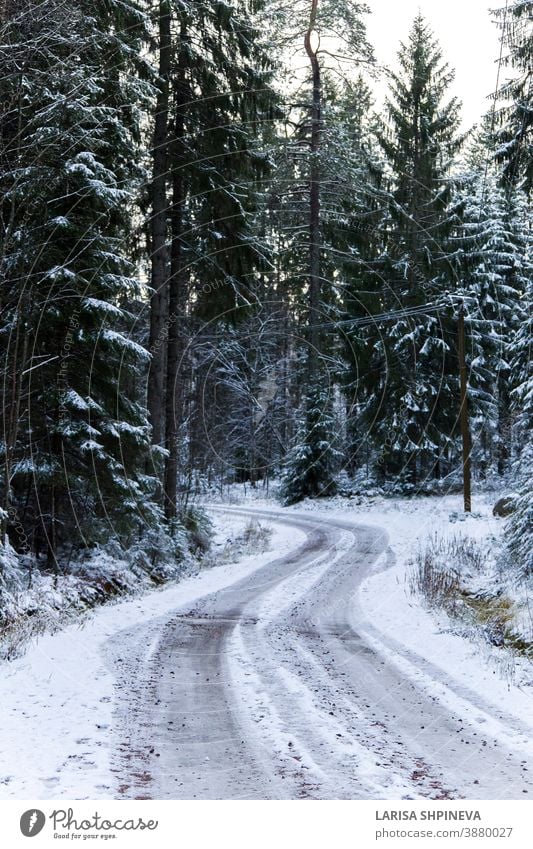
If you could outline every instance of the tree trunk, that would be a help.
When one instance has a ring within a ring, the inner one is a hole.
[[[22,392],[22,377],[26,364],[29,340],[30,313],[30,282],[26,281],[17,312],[12,376],[10,381],[9,370],[9,350],[5,355],[5,371],[4,384],[9,398],[9,385],[11,389],[11,396],[6,406],[8,411],[5,420],[4,428],[5,456],[4,464],[5,484],[2,507],[5,515],[0,519],[0,543],[5,544],[8,522],[8,514],[11,504],[11,472],[17,440]],[[1,249],[1,256],[4,256],[5,246],[11,238],[15,227],[16,202],[12,199],[7,224],[2,234]],[[22,132],[22,77],[19,78],[18,96],[17,137],[18,141],[16,154],[19,156]],[[22,333],[23,338],[21,359],[19,363],[20,338]],[[4,307],[3,299],[0,295],[0,313]],[[5,3],[1,13],[5,15]]]
[[[499,373],[497,381],[497,395],[498,399],[497,408],[497,471],[499,476],[503,476],[507,472],[510,454],[511,426],[509,411],[511,404],[509,392],[510,375],[508,371],[503,374]]]
[[[186,75],[186,56],[183,47],[188,38],[186,19],[183,15],[180,34],[180,53],[174,85],[175,101],[174,137],[171,149],[172,189],[171,234],[171,271],[169,283],[169,313],[166,388],[166,424],[165,441],[167,453],[165,472],[165,513],[168,520],[177,516],[177,479],[179,468],[178,444],[179,428],[183,413],[178,407],[179,400],[183,395],[183,381],[180,372],[180,329],[185,311],[186,301],[185,283],[182,256],[183,207],[185,190],[184,181],[183,143],[185,131],[184,110],[189,99]]]
[[[4,461],[5,487],[2,507],[5,514],[0,523],[0,543],[5,544],[9,512],[11,505],[11,477],[17,442],[23,385],[23,375],[27,361],[29,338],[28,323],[25,318],[26,312],[26,296],[20,302],[20,313],[16,321],[15,345],[12,362],[11,389],[11,396],[6,419],[4,436],[5,442]],[[6,354],[6,373],[9,369],[9,360]],[[21,346],[23,350],[19,353]]]
[[[152,356],[149,374],[147,403],[152,429],[152,444],[162,446],[164,435],[164,406],[166,351],[165,338],[168,313],[167,287],[168,281],[167,218],[168,122],[169,102],[169,80],[171,60],[171,16],[169,0],[159,0],[159,86],[156,107],[153,153],[153,177],[151,189],[152,214],[150,223],[152,259],[149,350]]]
[[[305,37],[305,48],[311,64],[312,71],[313,93],[311,120],[311,156],[310,179],[309,228],[310,243],[309,252],[309,321],[310,325],[309,340],[310,347],[309,370],[311,376],[317,372],[320,344],[320,334],[318,326],[320,319],[321,265],[320,259],[321,249],[320,212],[320,164],[319,160],[321,125],[321,77],[319,61],[312,40],[317,12],[318,0],[312,0],[312,5],[309,28]]]

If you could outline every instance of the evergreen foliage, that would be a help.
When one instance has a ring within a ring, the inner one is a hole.
[[[15,12],[3,31],[22,59],[8,51],[0,84],[6,112],[2,133],[2,270],[4,302],[9,318],[1,327],[7,351],[5,377],[16,372],[17,382],[4,380],[3,408],[10,411],[4,449],[4,509],[17,517],[37,554],[45,552],[51,565],[65,552],[115,535],[127,542],[146,522],[157,521],[157,513],[150,501],[151,480],[144,478],[144,465],[150,450],[149,431],[138,385],[148,355],[132,337],[135,301],[141,291],[123,246],[131,236],[134,192],[141,175],[135,162],[141,112],[151,91],[138,75],[142,61],[137,58],[146,35],[144,17],[135,3],[69,4],[46,1]]]
[[[445,292],[455,284],[448,257],[447,243],[455,222],[451,207],[452,194],[451,167],[462,141],[458,131],[458,101],[445,98],[453,76],[424,19],[419,15],[414,22],[408,39],[399,52],[400,74],[392,74],[391,95],[388,104],[389,122],[378,135],[386,160],[384,201],[388,210],[381,223],[381,242],[374,266],[380,277],[380,296],[374,302],[378,313],[431,306],[425,315],[395,319],[371,327],[363,336],[369,350],[367,373],[363,380],[359,426],[365,435],[369,432],[377,453],[377,464],[382,476],[392,474],[416,484],[427,475],[439,476],[454,460],[458,395],[454,329],[449,317],[432,313],[431,307],[445,302]]]
[[[427,22],[418,14],[398,55],[385,109],[377,113],[372,92],[372,50],[365,35],[366,6],[344,0],[320,0],[312,26],[321,37],[315,54],[302,36],[309,24],[309,0],[273,7],[262,0],[79,0],[4,0],[0,5],[0,336],[1,347],[0,539],[56,570],[84,550],[128,548],[139,564],[183,555],[191,496],[203,487],[239,481],[255,486],[281,473],[285,503],[328,495],[357,478],[408,492],[452,485],[462,473],[457,321],[460,304],[466,312],[468,397],[475,477],[501,477],[521,493],[509,529],[509,548],[525,573],[530,571],[531,356],[531,1],[513,0],[499,14],[506,64],[512,71],[464,156],[459,104],[449,93],[453,75]]]
[[[498,114],[500,126],[497,135],[496,160],[503,165],[503,177],[507,185],[518,186],[530,193],[533,186],[533,70],[532,66],[533,46],[533,29],[531,25],[533,14],[533,3],[529,0],[513,0],[504,8],[500,8],[496,13],[502,31],[501,36],[507,52],[504,56],[505,65],[512,68],[512,73],[497,93],[499,104]]]
[[[475,457],[483,474],[494,466],[500,475],[506,473],[511,454],[512,432],[511,392],[516,383],[516,375],[510,354],[516,335],[523,323],[527,285],[531,271],[529,258],[527,201],[521,190],[508,193],[499,185],[497,172],[471,172],[457,193],[458,209],[461,221],[453,239],[459,246],[456,256],[459,285],[457,292],[467,310],[468,358],[470,373],[470,406],[474,431]]]
[[[337,490],[336,477],[339,471],[342,454],[337,447],[334,434],[338,431],[338,425],[332,411],[332,401],[327,392],[320,388],[310,391],[303,400],[295,443],[289,452],[284,467],[281,494],[285,504],[292,505],[307,497],[316,498],[334,495]]]

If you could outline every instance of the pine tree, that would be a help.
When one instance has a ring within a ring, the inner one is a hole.
[[[442,53],[423,18],[419,14],[413,23],[407,43],[402,45],[399,54],[400,72],[392,75],[391,96],[388,102],[389,124],[380,134],[380,143],[386,159],[390,183],[387,202],[388,214],[382,225],[383,252],[377,267],[383,282],[379,313],[419,310],[417,315],[379,323],[376,329],[371,329],[368,340],[373,349],[367,380],[371,387],[361,413],[361,426],[370,431],[377,450],[378,468],[384,475],[393,474],[416,484],[427,474],[439,476],[454,451],[454,427],[458,405],[454,328],[431,310],[424,314],[424,306],[441,303],[444,292],[453,285],[453,274],[449,264],[446,243],[455,221],[450,207],[452,195],[450,168],[463,139],[458,135],[459,105],[455,99],[445,100],[453,75],[442,59]]]
[[[502,85],[496,96],[500,104],[499,113],[500,127],[497,137],[496,160],[503,164],[503,174],[505,182],[512,186],[520,186],[529,194],[533,186],[533,36],[531,24],[533,12],[533,2],[529,0],[511,0],[511,2],[496,12],[498,21],[502,31],[502,39],[508,53],[504,56],[505,63],[514,70],[511,78]]]
[[[158,71],[156,83],[155,115],[153,121],[152,171],[149,192],[150,215],[148,228],[151,272],[149,346],[151,357],[148,375],[147,403],[152,431],[152,442],[156,450],[157,460],[164,443],[165,431],[166,354],[166,335],[168,331],[168,277],[169,273],[168,242],[168,151],[170,96],[170,76],[172,64],[172,45],[171,28],[172,20],[170,0],[160,0],[157,4],[157,35]],[[155,472],[160,473],[159,463]]]
[[[506,540],[515,565],[521,575],[529,577],[533,574],[533,460],[533,375],[531,349],[533,334],[533,269],[531,263],[531,246],[529,242],[529,260],[527,285],[517,311],[519,316],[518,329],[510,347],[511,365],[514,387],[511,393],[512,408],[515,418],[515,436],[517,447],[513,471],[518,495],[514,505],[515,511],[509,520],[506,529]],[[525,231],[531,243],[531,223]]]
[[[531,486],[531,481],[533,477],[533,443],[529,434],[528,440],[521,454],[520,463],[516,472],[517,494],[514,500],[514,511],[507,524],[506,531],[506,540],[512,564],[521,578],[525,577],[530,579],[533,574],[533,498]]]
[[[296,119],[292,143],[295,156],[294,172],[297,182],[297,201],[291,248],[293,267],[301,280],[306,282],[305,289],[300,285],[301,321],[305,326],[305,367],[302,372],[303,408],[308,407],[307,413],[302,413],[294,447],[289,454],[285,470],[287,483],[293,467],[295,482],[291,497],[298,491],[301,497],[315,497],[332,488],[331,471],[332,464],[313,461],[313,472],[307,476],[300,473],[301,456],[322,457],[323,445],[336,442],[336,433],[326,429],[334,426],[333,400],[326,388],[332,379],[339,381],[339,368],[335,361],[339,345],[321,326],[334,320],[338,312],[340,279],[337,270],[343,239],[342,226],[348,194],[354,189],[350,177],[357,167],[352,164],[350,176],[342,174],[349,161],[349,154],[343,147],[348,138],[347,122],[340,119],[343,108],[339,94],[344,86],[336,84],[327,64],[327,56],[346,50],[354,60],[362,56],[369,60],[372,55],[365,38],[362,6],[316,2],[310,3],[304,43],[309,72],[309,88],[305,94],[309,105]],[[329,42],[340,21],[345,43],[341,49]],[[320,409],[323,422],[317,422],[315,417]],[[337,75],[342,63],[341,58],[336,69]],[[320,480],[318,471],[323,471],[324,479]],[[310,429],[304,434],[306,422]]]
[[[95,9],[94,5],[28,1],[6,23],[7,37],[26,57],[22,69],[14,52],[0,83],[8,110],[2,139],[3,155],[2,192],[4,200],[2,275],[13,305],[11,325],[6,329],[8,347],[23,334],[28,341],[21,355],[19,341],[6,371],[15,370],[21,384],[16,400],[19,421],[6,450],[5,503],[17,515],[37,553],[46,553],[49,565],[57,564],[68,544],[72,549],[116,536],[127,545],[139,529],[159,516],[151,501],[152,482],[143,475],[149,449],[149,431],[140,390],[148,353],[131,337],[140,287],[123,246],[132,240],[133,197],[142,175],[136,163],[142,107],[152,92],[140,78],[142,60],[134,67],[146,35],[146,18],[134,2],[110,2]],[[10,383],[4,382],[3,406],[12,404]]]
[[[501,176],[510,209],[515,213],[519,242],[523,247],[513,264],[515,273],[522,274],[524,282],[520,296],[515,302],[507,349],[507,357],[509,364],[509,381],[506,394],[506,402],[510,407],[509,415],[514,418],[513,434],[516,445],[513,468],[518,496],[515,502],[515,510],[506,528],[506,538],[514,564],[522,576],[531,576],[533,569],[533,492],[531,486],[533,467],[532,429],[533,425],[531,361],[531,306],[532,300],[531,279],[531,205],[521,199],[521,188],[529,199],[533,185],[533,100],[532,75],[533,37],[531,28],[532,0],[514,0],[497,12],[503,46],[507,51],[504,55],[504,64],[513,68],[513,73],[496,94],[495,110],[500,123],[496,135],[496,160],[502,168]]]
[[[327,276],[335,287],[336,298],[330,301],[331,320],[343,322],[335,327],[340,342],[335,351],[342,361],[340,379],[346,401],[346,469],[354,473],[362,461],[367,447],[364,429],[360,428],[359,411],[374,390],[370,380],[373,345],[368,327],[362,332],[357,324],[367,321],[371,314],[380,312],[382,283],[379,268],[379,258],[383,250],[383,199],[382,186],[384,167],[382,154],[377,143],[378,122],[372,110],[373,102],[370,89],[360,75],[353,84],[345,86],[339,97],[334,118],[326,127],[325,156],[328,168],[325,192],[328,200],[325,215],[326,259]]]
[[[210,331],[219,319],[234,324],[257,299],[254,285],[266,263],[255,225],[257,185],[270,167],[261,145],[262,125],[275,114],[275,97],[271,88],[272,65],[258,28],[263,2],[183,2],[174,6],[163,3],[159,7],[160,47],[159,95],[155,120],[154,175],[152,194],[152,322],[150,348],[156,352],[148,391],[155,442],[165,449],[164,499],[166,516],[173,519],[177,511],[177,487],[187,394],[191,389],[191,353],[187,350],[186,337],[207,322],[211,322]],[[200,411],[188,419],[193,424],[200,419]]]
[[[475,432],[474,445],[479,446],[473,459],[479,459],[481,471],[485,474],[493,467],[501,476],[506,471],[511,454],[512,432],[511,391],[515,383],[509,351],[520,324],[529,272],[528,247],[528,215],[526,198],[521,191],[507,192],[499,185],[497,172],[483,167],[466,177],[456,196],[461,221],[453,240],[460,245],[457,255],[457,274],[460,284],[455,295],[462,298],[466,309],[469,344],[468,356],[470,371],[470,408]]]
[[[306,497],[316,498],[334,495],[337,491],[336,477],[339,471],[342,454],[338,447],[335,435],[338,431],[338,425],[332,412],[332,399],[326,391],[319,387],[309,389],[303,402],[294,446],[288,453],[284,466],[284,471],[280,493],[286,505],[294,504]]]

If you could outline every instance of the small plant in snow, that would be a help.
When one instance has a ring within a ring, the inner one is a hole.
[[[467,635],[481,638],[494,646],[505,647],[528,657],[533,657],[533,647],[531,629],[528,625],[528,596],[518,597],[513,591],[507,576],[503,575],[490,551],[482,550],[478,543],[468,537],[458,536],[451,538],[441,537],[435,534],[416,554],[409,578],[410,591],[414,595],[421,595],[430,607],[444,610],[450,617],[466,626]]]
[[[263,525],[258,521],[251,519],[241,532],[234,538],[227,541],[221,553],[218,554],[211,551],[207,553],[202,562],[204,566],[211,567],[219,565],[222,563],[230,563],[234,562],[240,558],[252,554],[258,554],[268,551],[273,531],[270,527]]]
[[[272,528],[262,525],[257,521],[251,519],[238,539],[243,544],[244,548],[253,552],[261,552],[267,550],[272,534]]]

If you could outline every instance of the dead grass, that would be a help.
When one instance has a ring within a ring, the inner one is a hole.
[[[228,540],[221,550],[210,550],[202,559],[203,568],[216,566],[222,563],[230,563],[235,562],[241,558],[251,554],[260,554],[268,551],[273,531],[271,527],[262,524],[256,520],[250,520],[241,532],[233,538]]]
[[[533,659],[533,644],[520,635],[517,629],[519,614],[518,605],[505,592],[473,591],[468,585],[469,580],[482,574],[485,567],[485,555],[478,543],[467,537],[444,538],[434,534],[428,541],[425,547],[420,549],[415,557],[409,577],[409,587],[412,594],[422,596],[430,607],[444,610],[449,616],[468,628],[474,634],[494,646],[510,649],[517,654]]]

